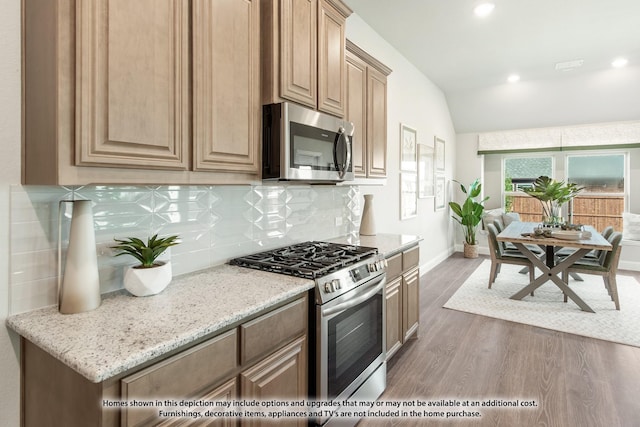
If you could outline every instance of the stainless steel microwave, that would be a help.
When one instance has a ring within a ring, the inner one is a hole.
[[[287,102],[263,106],[263,158],[262,179],[267,180],[284,180],[314,182],[336,182],[353,180],[352,150],[353,124],[342,119]]]

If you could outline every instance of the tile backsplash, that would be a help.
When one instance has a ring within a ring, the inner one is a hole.
[[[56,303],[57,279],[58,213],[60,200],[87,199],[92,201],[101,288],[102,293],[122,288],[122,267],[136,262],[130,256],[116,257],[110,248],[114,239],[133,236],[145,239],[156,233],[162,235],[178,234],[182,243],[170,249],[174,276],[221,264],[234,257],[303,241],[327,239],[350,234],[356,236],[361,213],[361,197],[359,187],[340,186],[282,185],[246,186],[97,186],[67,187],[11,186],[10,291],[10,312],[14,314]],[[67,244],[71,205],[62,203],[62,247]]]

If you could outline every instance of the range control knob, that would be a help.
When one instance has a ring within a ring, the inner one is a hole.
[[[334,290],[332,286],[332,283],[328,281],[324,283],[324,289],[325,293],[332,293]]]
[[[341,288],[341,284],[339,279],[336,279],[332,280],[331,284],[334,290],[340,290]]]

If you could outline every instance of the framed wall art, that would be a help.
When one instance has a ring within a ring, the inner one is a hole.
[[[403,220],[417,216],[417,177],[416,173],[402,172],[400,175],[400,219]]]
[[[435,179],[435,210],[443,210],[446,205],[446,177],[442,174],[436,174]]]
[[[400,171],[408,171],[417,172],[417,131],[414,129],[404,124],[400,124]]]
[[[423,144],[418,144],[418,198],[423,198],[434,197],[435,193],[434,188],[434,148]]]
[[[436,136],[434,140],[435,158],[435,167],[436,171],[443,172],[445,171],[445,141],[442,139]]]

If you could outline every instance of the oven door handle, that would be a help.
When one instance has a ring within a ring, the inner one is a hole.
[[[345,311],[365,301],[383,289],[386,283],[386,275],[383,275],[379,282],[370,289],[363,294],[344,302],[331,307],[325,308],[322,309],[322,316],[329,316],[340,312]]]

